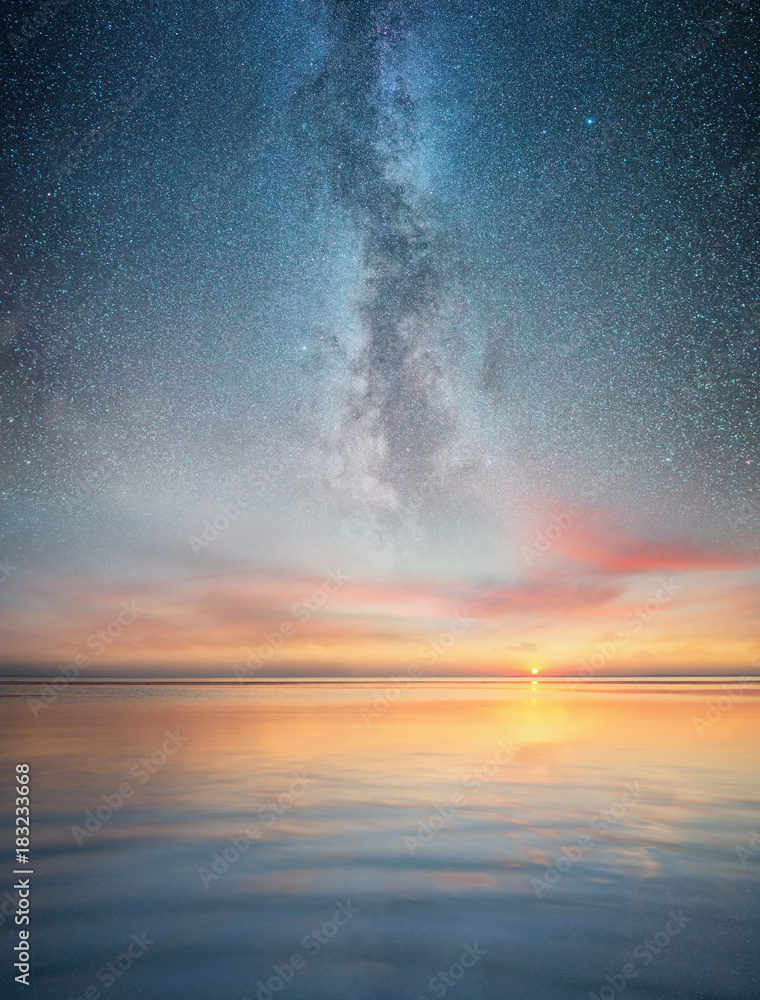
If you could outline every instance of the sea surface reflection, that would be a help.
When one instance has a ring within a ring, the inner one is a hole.
[[[760,994],[757,933],[760,922],[759,690],[746,683],[726,708],[725,684],[598,684],[576,689],[541,683],[420,683],[381,703],[367,684],[135,685],[72,684],[34,718],[27,703],[33,686],[3,685],[0,700],[3,730],[2,804],[4,872],[12,870],[13,764],[29,762],[32,788],[32,985],[22,995],[43,1000],[139,998],[143,1000],[301,1000],[416,1000],[427,997],[539,1000],[622,996],[627,1000],[747,1000]],[[10,893],[2,901],[5,970],[16,940]]]

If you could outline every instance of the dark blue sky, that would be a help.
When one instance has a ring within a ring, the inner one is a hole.
[[[411,3],[23,4],[6,13],[3,44],[2,403],[4,556],[17,568],[2,587],[14,629],[7,667],[66,656],[104,610],[92,596],[160,591],[162,627],[120,657],[215,659],[224,627],[211,613],[203,635],[168,626],[166,606],[198,572],[261,581],[317,580],[332,566],[348,566],[355,581],[431,588],[497,586],[507,595],[479,656],[496,663],[501,641],[529,641],[556,663],[577,655],[607,626],[595,619],[581,636],[554,618],[576,606],[569,594],[589,588],[588,617],[614,617],[650,571],[737,572],[738,578],[710,584],[736,615],[731,639],[701,636],[697,595],[675,639],[657,638],[656,661],[676,664],[697,658],[736,666],[750,654],[758,526],[757,480],[759,111],[757,14],[749,3]],[[535,601],[537,619],[526,623],[517,595],[554,585],[520,555],[554,514],[576,504],[584,509],[583,540],[564,541],[545,568],[561,578],[565,603]],[[371,602],[355,615],[377,647],[415,641],[430,623],[380,614]],[[187,542],[221,505],[244,500],[246,512],[200,557]],[[256,615],[223,644],[229,655],[259,637]],[[61,595],[69,584],[81,595],[74,626]],[[341,645],[350,613],[342,609],[330,642]],[[630,560],[655,545],[679,557]],[[281,594],[260,612],[266,621],[281,612]],[[628,553],[621,563],[596,558],[611,548]],[[615,589],[597,586],[614,563]]]

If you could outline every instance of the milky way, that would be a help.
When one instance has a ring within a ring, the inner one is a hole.
[[[749,2],[701,6],[560,3],[282,2],[275,3],[58,6],[9,17],[2,52],[4,64],[2,423],[5,445],[3,557],[18,568],[3,587],[13,616],[31,615],[34,589],[105,580],[114,588],[170,586],[199,572],[309,580],[340,564],[356,579],[446,587],[537,587],[523,552],[556,513],[581,505],[587,532],[615,544],[694,546],[709,555],[756,551],[760,529],[757,478],[759,118],[757,16]],[[187,543],[209,516],[228,503],[241,503],[245,514],[200,557]],[[601,568],[568,544],[553,571],[602,596]],[[757,596],[755,577],[739,586],[751,607]]]

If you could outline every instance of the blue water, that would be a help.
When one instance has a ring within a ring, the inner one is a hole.
[[[760,996],[760,808],[757,777],[760,699],[750,686],[728,700],[720,686],[622,685],[570,691],[544,684],[425,684],[378,701],[372,688],[360,685],[94,686],[74,683],[34,717],[27,700],[33,688],[3,685],[0,708],[5,735],[0,794],[3,823],[2,972],[15,995],[44,1000],[174,1000],[324,1000],[416,1000],[450,995],[455,1000],[563,1000],[621,996],[628,1000],[747,1000]],[[17,943],[11,854],[14,764],[30,763],[32,815],[30,987],[13,983],[12,946]]]

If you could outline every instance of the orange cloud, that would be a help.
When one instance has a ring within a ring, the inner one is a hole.
[[[646,632],[647,651],[629,646],[639,659],[651,650],[659,657],[696,643],[707,650],[732,649],[732,663],[742,656],[756,609],[756,584],[747,578],[746,568],[758,565],[757,558],[677,540],[653,540],[606,528],[596,532],[580,521],[563,533],[540,562],[494,585],[427,579],[352,580],[338,576],[253,572],[239,566],[227,572],[191,577],[168,571],[165,576],[120,582],[85,579],[39,581],[32,585],[10,580],[3,664],[57,664],[87,650],[87,637],[110,621],[123,600],[136,599],[143,610],[135,622],[94,662],[93,673],[120,665],[126,670],[154,663],[177,671],[193,663],[229,673],[232,665],[289,623],[291,628],[266,666],[287,672],[289,665],[329,672],[330,665],[360,672],[368,664],[396,666],[413,660],[420,645],[446,628],[459,612],[475,622],[450,655],[472,672],[497,671],[526,655],[524,649],[538,638],[548,660],[565,663],[580,649],[599,638],[594,629],[611,627],[636,605],[650,597],[648,574],[711,574],[683,588]],[[732,636],[720,623],[730,617]]]

